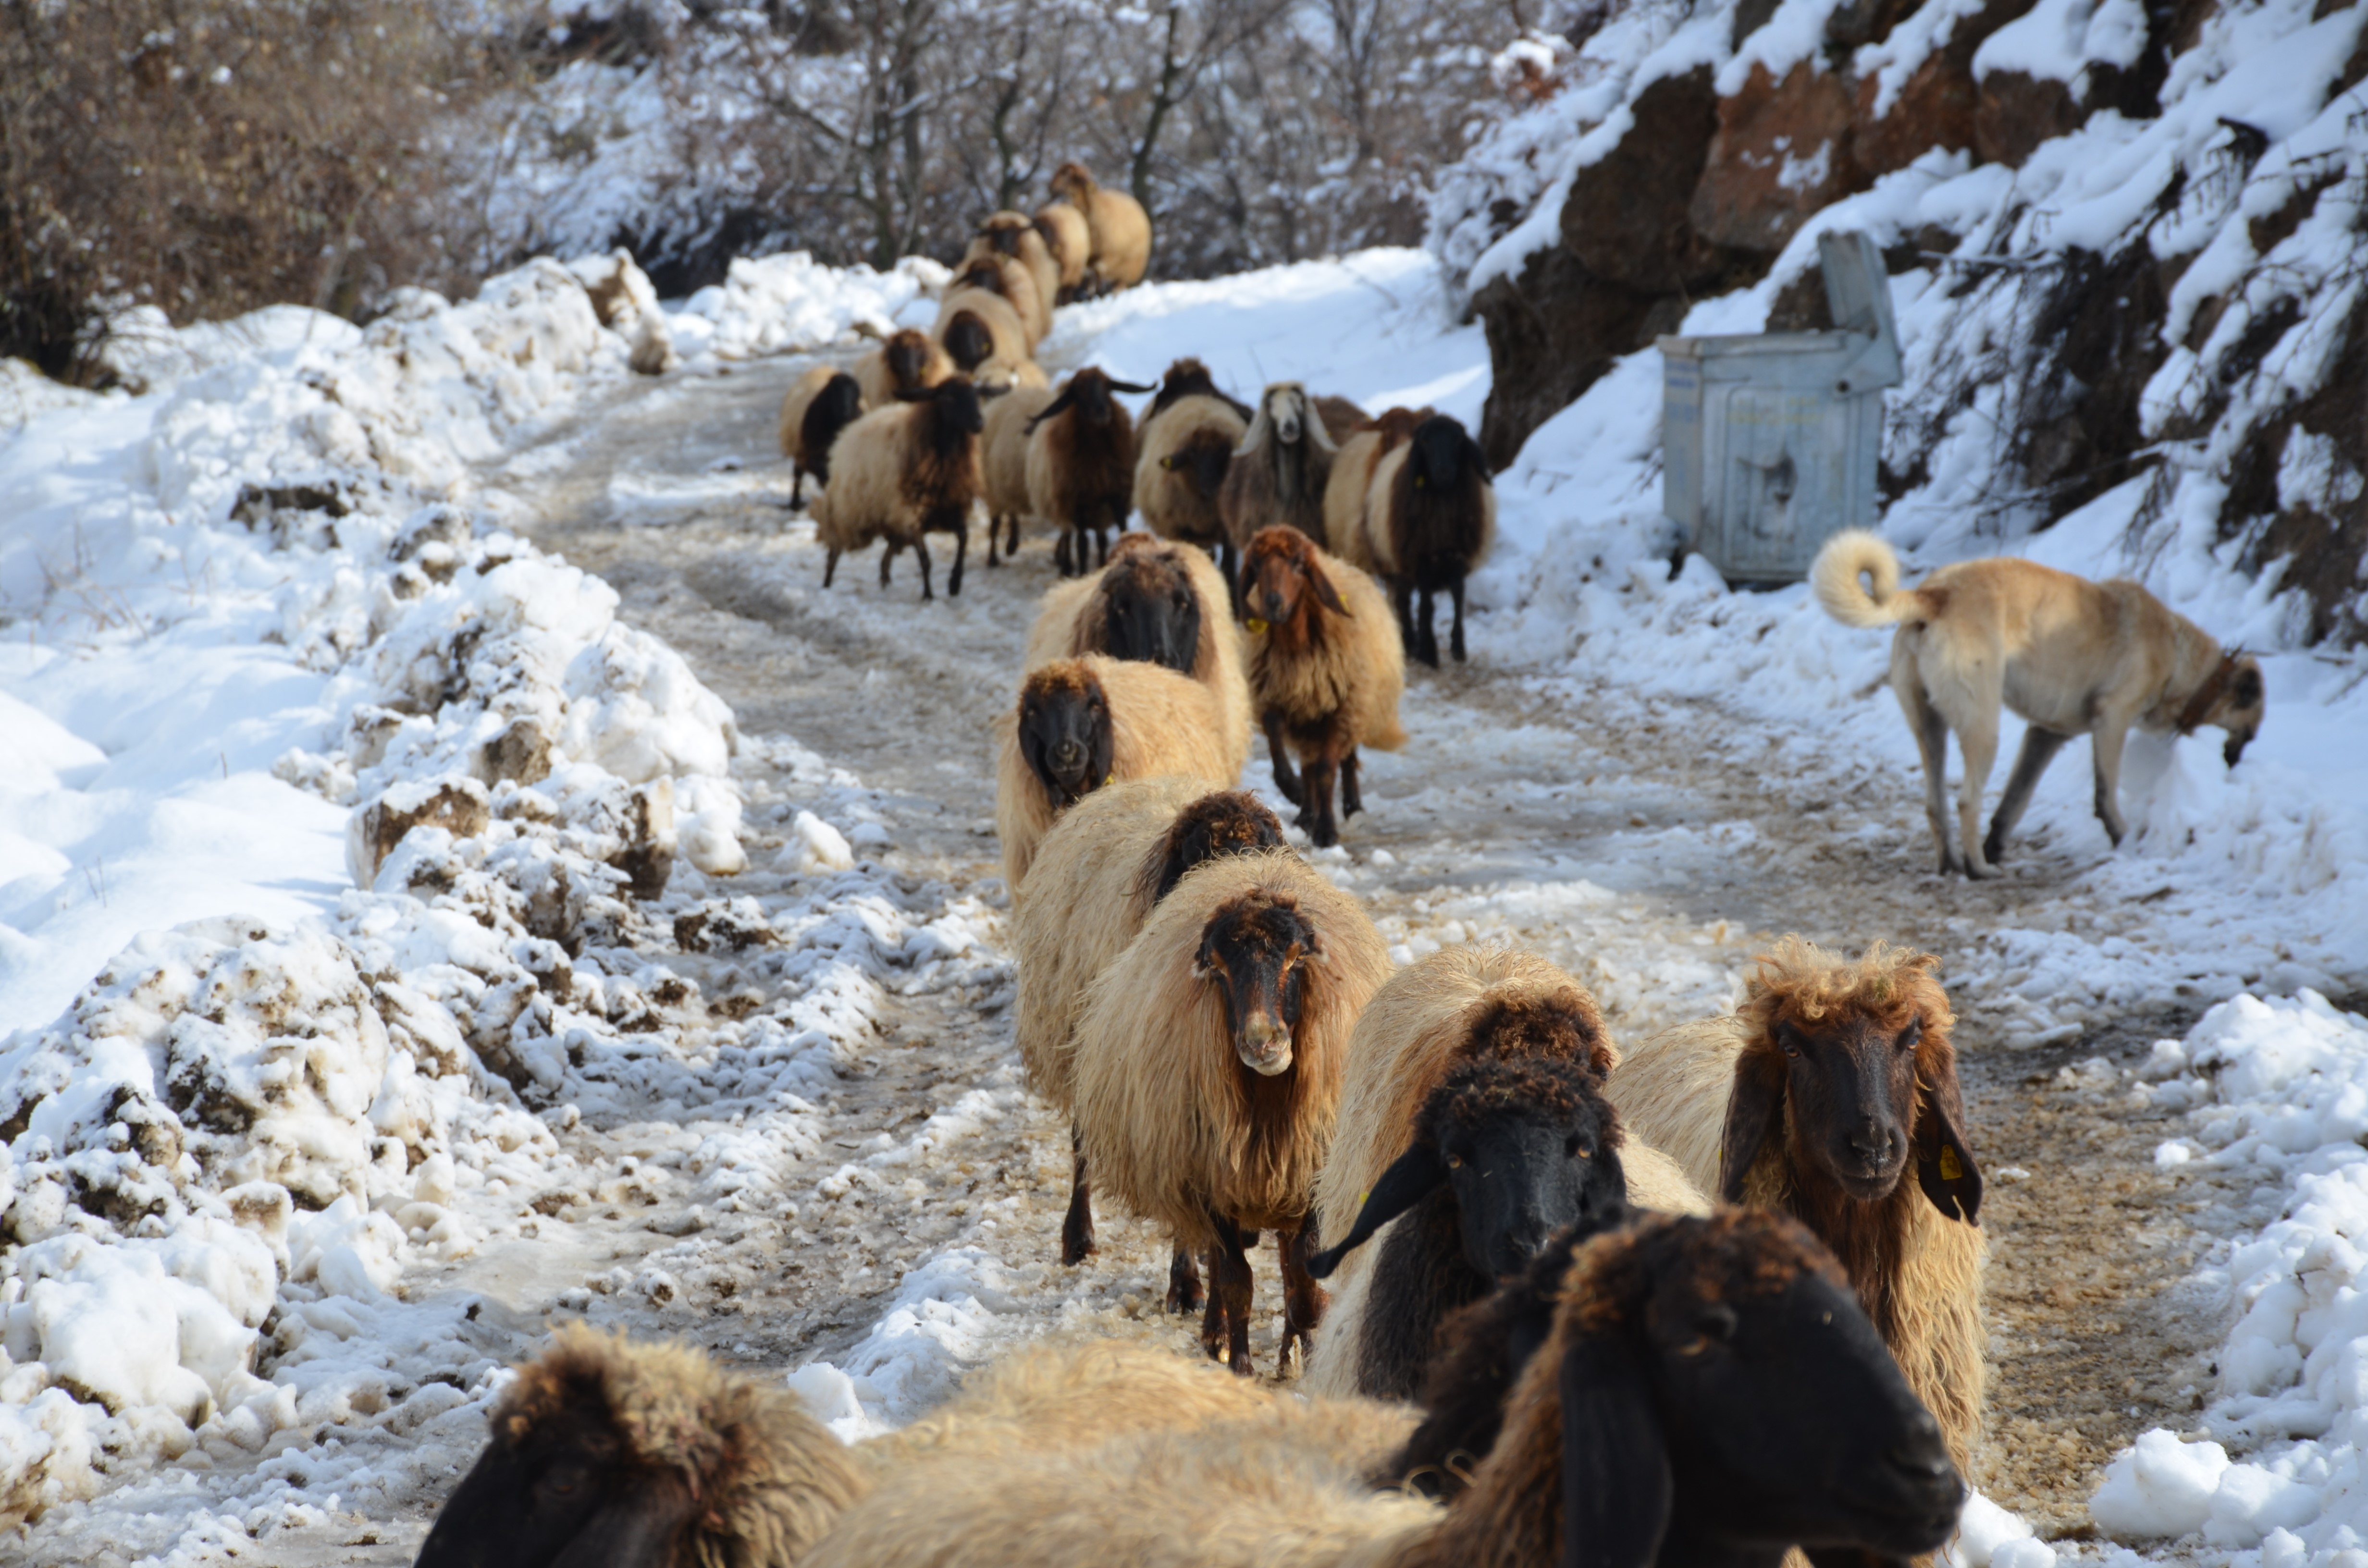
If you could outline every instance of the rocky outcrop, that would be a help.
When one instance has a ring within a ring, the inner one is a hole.
[[[1782,248],[1815,211],[1869,183],[1853,153],[1852,95],[1840,77],[1804,61],[1778,81],[1763,66],[1754,65],[1743,88],[1718,102],[1718,130],[1688,208],[1693,231],[1709,242],[1728,247],[1772,253]]]

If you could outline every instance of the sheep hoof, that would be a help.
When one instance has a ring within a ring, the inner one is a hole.
[[[1986,861],[1994,866],[2002,861],[2002,839],[1997,831],[1994,829],[1984,840],[1984,857]]]

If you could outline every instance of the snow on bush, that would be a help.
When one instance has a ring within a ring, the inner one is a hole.
[[[2195,1281],[2222,1299],[2235,1320],[2217,1356],[2219,1394],[2203,1413],[2201,1434],[2152,1430],[2113,1460],[2091,1505],[2098,1527],[2119,1540],[2195,1539],[2204,1550],[2259,1552],[2261,1563],[2348,1562],[2327,1555],[2368,1548],[2368,1021],[2307,991],[2291,998],[2242,995],[2211,1008],[2182,1040],[2158,1041],[2137,1092],[2158,1106],[2190,1109],[2188,1136],[2164,1143],[2156,1158],[2162,1169],[2222,1173],[2263,1188],[2254,1198],[2268,1221],[2217,1246]]]

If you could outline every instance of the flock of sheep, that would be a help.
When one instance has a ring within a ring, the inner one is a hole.
[[[1062,224],[999,214],[984,228],[933,334],[897,334],[850,373],[818,371],[783,410],[784,448],[825,485],[814,512],[830,557],[875,539],[917,551],[932,529],[965,536],[973,500],[987,501],[990,551],[1027,516],[1062,528],[1064,578],[1041,602],[1017,704],[999,721],[996,818],[1012,910],[1018,1044],[1033,1092],[1070,1119],[1075,1163],[1061,1262],[1093,1256],[1097,1195],[1173,1238],[1167,1308],[1197,1312],[1208,1363],[1106,1341],[1039,1347],[1005,1357],[937,1415],[891,1436],[847,1446],[771,1382],[722,1371],[696,1351],[571,1329],[504,1394],[488,1448],[438,1517],[419,1563],[1019,1568],[1018,1564],[1499,1564],[1773,1568],[1799,1548],[1818,1564],[1890,1562],[1936,1551],[1954,1529],[1983,1403],[1981,1174],[1970,1147],[1935,961],[1879,943],[1854,960],[1789,937],[1760,960],[1736,1013],[1669,1029],[1622,1056],[1584,985],[1535,954],[1459,945],[1398,969],[1362,903],[1310,865],[1241,778],[1257,715],[1281,789],[1319,846],[1359,807],[1358,747],[1398,745],[1406,654],[1437,658],[1429,609],[1408,616],[1410,593],[1452,590],[1462,658],[1462,581],[1494,524],[1485,471],[1462,427],[1426,411],[1362,412],[1283,382],[1244,409],[1190,359],[1169,368],[1137,433],[1110,378],[1081,369],[1055,393],[1031,362],[1030,268],[1078,256]],[[1253,1254],[1270,1230],[1281,1276],[1279,1362],[1299,1362],[1301,1397],[1252,1377]],[[1076,278],[1122,287],[1144,256],[1104,251],[1106,194],[1064,169],[1089,237]]]

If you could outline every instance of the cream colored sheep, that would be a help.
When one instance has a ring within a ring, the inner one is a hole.
[[[862,402],[857,379],[831,365],[812,367],[784,397],[779,417],[779,437],[781,452],[793,462],[793,481],[790,506],[794,510],[803,506],[803,479],[811,473],[823,485],[828,483],[830,452],[838,436],[862,414]]]
[[[940,384],[959,372],[959,369],[937,340],[916,328],[903,328],[858,358],[852,368],[867,410],[878,410],[894,403],[901,392],[924,390]]]
[[[1090,227],[1084,213],[1066,201],[1055,200],[1037,210],[1033,222],[1058,267],[1058,290],[1056,301],[1064,302],[1078,296],[1085,284],[1092,246]]]
[[[964,373],[974,373],[990,366],[1016,367],[1032,360],[1032,341],[1012,303],[999,294],[974,286],[951,289],[942,301],[931,335]]]
[[[840,555],[884,540],[887,546],[881,562],[881,586],[887,587],[894,556],[905,547],[916,551],[923,575],[925,601],[933,597],[926,532],[953,531],[958,542],[948,593],[959,595],[966,552],[969,509],[982,488],[977,438],[984,424],[975,391],[965,378],[956,378],[929,390],[916,402],[901,402],[866,415],[846,428],[832,448],[833,479],[812,508],[818,540],[827,552],[824,586],[830,587]]]
[[[1090,234],[1091,254],[1087,268],[1099,291],[1113,291],[1132,287],[1146,275],[1152,240],[1150,222],[1143,207],[1132,195],[1102,188],[1082,164],[1070,161],[1057,169],[1050,184],[1054,196],[1067,199],[1085,216]]]

